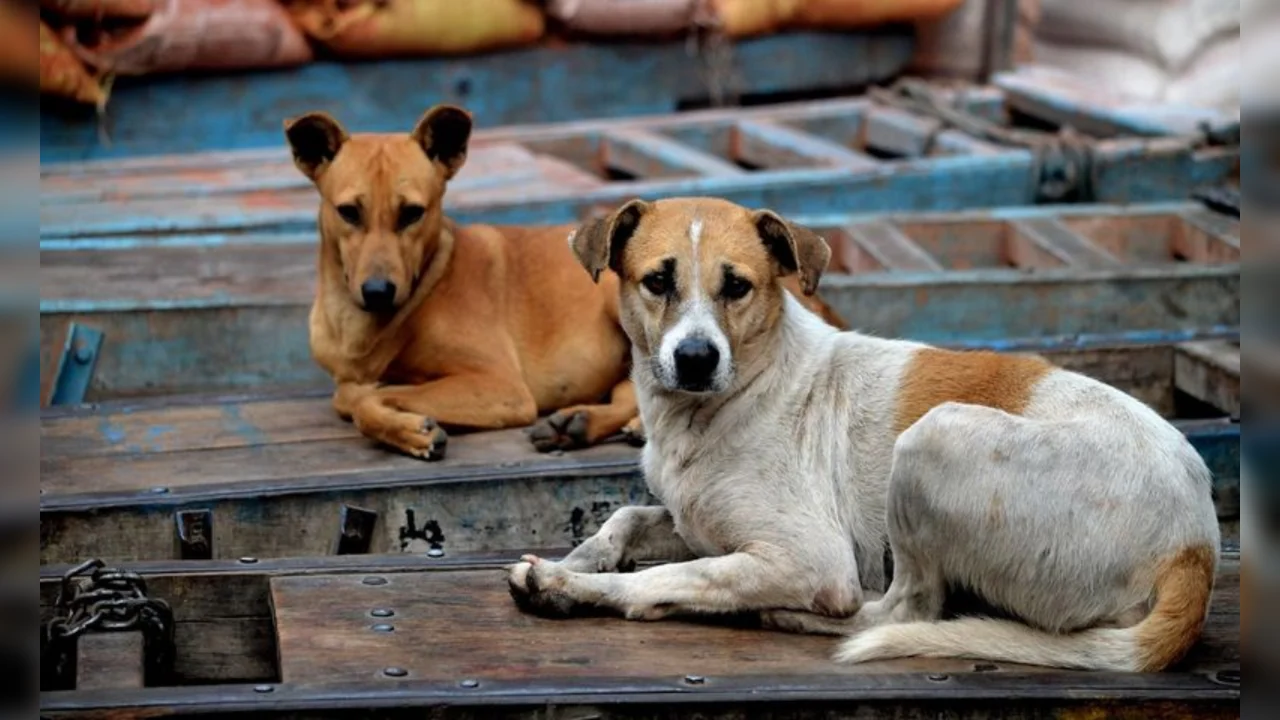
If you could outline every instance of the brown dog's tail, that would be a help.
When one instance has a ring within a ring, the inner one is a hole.
[[[963,658],[1067,668],[1121,672],[1157,672],[1180,660],[1198,639],[1206,618],[1216,569],[1216,555],[1210,547],[1194,547],[1171,556],[1159,568],[1154,586],[1155,602],[1151,612],[1137,625],[1126,628],[1101,628],[1061,634],[1048,633],[1014,621],[980,618],[967,618],[938,622],[913,622],[878,626],[844,641],[835,658],[838,662],[858,662],[914,656],[948,658]]]

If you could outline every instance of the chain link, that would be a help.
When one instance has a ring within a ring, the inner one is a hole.
[[[136,573],[105,567],[100,559],[91,559],[71,569],[63,576],[50,618],[46,621],[42,635],[42,657],[44,661],[42,685],[65,686],[73,672],[77,637],[90,632],[117,632],[139,630],[143,632],[147,685],[162,684],[172,666],[174,647],[173,637],[174,625],[172,610],[163,599],[148,597],[145,580]]]

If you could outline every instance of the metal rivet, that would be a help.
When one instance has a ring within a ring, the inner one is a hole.
[[[1222,670],[1217,672],[1214,677],[1218,682],[1229,685],[1239,685],[1241,681],[1241,674],[1239,669],[1232,669],[1228,670]]]
[[[362,584],[370,586],[378,586],[387,584],[387,580],[385,578],[377,576],[369,576],[362,579]]]
[[[444,556],[445,554],[444,550],[440,548],[430,548],[426,553],[428,557],[435,558],[439,558]]]
[[[159,495],[162,494],[168,494],[171,490],[167,487],[157,486],[150,489],[150,493]]]
[[[86,364],[92,360],[93,356],[93,352],[90,348],[84,347],[80,347],[75,350],[73,357],[75,361],[80,364]]]
[[[459,684],[461,687],[471,689],[479,687],[479,681],[474,679],[463,679]]]
[[[372,617],[383,618],[391,617],[395,614],[392,609],[380,608],[370,610],[370,614]]]
[[[253,688],[255,693],[270,693],[274,691],[273,687],[269,685],[258,685]]]
[[[705,683],[705,679],[703,676],[695,675],[686,675],[684,679],[685,683],[693,685],[701,685]]]
[[[927,675],[927,680],[935,682],[944,682],[949,680],[949,675],[944,673],[932,673]]]
[[[239,557],[238,562],[242,564],[256,564],[259,560],[255,557],[249,556]]]
[[[407,675],[408,671],[402,668],[396,667],[388,667],[383,669],[383,674],[389,677],[403,677]]]
[[[379,623],[381,624],[375,624],[371,626],[371,629],[376,632],[388,633],[394,631],[394,626],[389,624]]]
[[[982,662],[980,663],[976,663],[973,667],[973,672],[989,672],[998,670],[998,666],[996,664],[987,662]]]

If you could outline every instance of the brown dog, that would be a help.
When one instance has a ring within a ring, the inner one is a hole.
[[[530,425],[549,412],[531,431],[531,439],[540,451],[588,446],[619,434],[640,442],[643,436],[629,373],[630,349],[619,322],[617,277],[610,272],[597,283],[584,274],[568,243],[573,225],[529,229],[455,225],[443,215],[442,202],[447,183],[465,163],[472,126],[470,114],[454,106],[438,106],[427,111],[410,134],[348,134],[335,119],[317,112],[284,123],[296,166],[313,182],[321,195],[318,292],[310,317],[310,345],[315,360],[335,379],[334,409],[368,437],[425,460],[443,458],[449,429],[495,429]],[[803,298],[811,309],[838,326],[841,322],[818,298]]]

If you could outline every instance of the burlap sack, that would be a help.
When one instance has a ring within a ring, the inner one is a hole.
[[[42,10],[63,19],[76,20],[127,19],[141,20],[147,18],[155,9],[155,0],[40,0],[40,6]]]
[[[525,0],[286,0],[289,13],[306,33],[334,53],[348,57],[373,57],[468,54],[507,47],[531,44],[541,38],[545,30],[545,18],[539,6]]]
[[[704,0],[549,0],[547,7],[548,15],[560,21],[571,30],[598,35],[631,35],[658,36],[679,33],[691,27]]]
[[[958,7],[963,0],[710,0],[715,14],[725,33],[734,37],[758,35],[788,29],[843,29],[872,26],[889,22],[925,20],[938,17]]]
[[[78,37],[72,30],[62,37],[83,61],[91,67],[121,75],[136,75],[194,70],[226,70],[282,67],[302,64],[312,59],[313,53],[305,38],[276,0],[155,0],[156,9],[143,23],[119,30],[105,31],[93,38]]]

